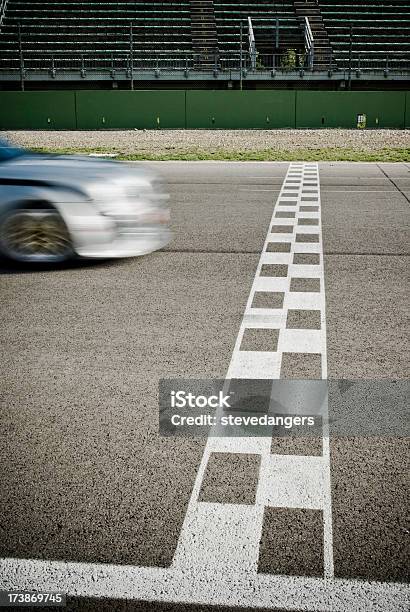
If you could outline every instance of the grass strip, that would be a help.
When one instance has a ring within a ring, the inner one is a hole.
[[[221,149],[215,150],[166,150],[153,152],[145,151],[137,151],[129,153],[113,148],[96,148],[34,148],[30,150],[42,153],[71,154],[89,155],[94,153],[103,154],[116,154],[118,160],[131,161],[206,161],[210,160],[223,161],[338,161],[361,162],[410,162],[410,148],[384,148],[371,151],[346,148],[328,148],[284,150],[276,149],[267,149],[251,151],[247,150],[225,150]]]

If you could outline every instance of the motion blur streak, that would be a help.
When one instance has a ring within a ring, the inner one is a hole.
[[[159,177],[141,166],[87,157],[37,154],[12,147],[0,141],[0,254],[16,261],[32,263],[61,262],[74,257],[93,258],[107,258],[128,257],[146,254],[164,247],[171,239],[168,195]]]

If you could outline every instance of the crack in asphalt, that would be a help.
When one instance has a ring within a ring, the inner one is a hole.
[[[380,165],[381,164],[376,164],[379,169],[388,180],[395,188],[407,201],[410,205],[410,199],[395,182],[383,169]]]

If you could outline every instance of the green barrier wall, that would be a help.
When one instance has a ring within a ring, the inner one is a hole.
[[[295,91],[276,91],[187,91],[186,105],[187,113],[187,128],[231,128],[235,129],[260,128],[295,127]]]
[[[0,92],[0,129],[76,129],[75,99],[75,92],[69,91],[19,92],[7,91],[5,92]]]
[[[357,114],[365,114],[367,118],[367,128],[404,128],[405,116],[406,92],[400,91],[396,92],[370,91],[365,92],[335,91],[324,92],[320,91],[296,91],[296,128],[314,128],[321,127],[338,128],[357,128]]]
[[[367,114],[367,127],[398,128],[410,127],[410,92],[400,91],[370,91],[366,92],[290,90],[250,91],[152,91],[148,91],[0,92],[0,129],[38,129],[171,128],[266,128],[357,128],[357,114]]]
[[[82,129],[127,128],[185,128],[185,91],[81,91],[76,93],[77,105],[77,128]]]

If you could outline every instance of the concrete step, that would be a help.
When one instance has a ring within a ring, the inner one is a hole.
[[[207,29],[209,30],[193,30],[192,33],[192,37],[195,38],[202,38],[208,36],[215,37],[216,35],[217,34],[213,30]]]
[[[213,56],[218,46],[218,39],[214,9],[214,4],[213,0],[190,0],[191,16],[191,34],[193,49],[199,55],[204,56],[204,59],[200,58],[198,62],[198,66],[203,67],[208,66],[212,68],[214,64],[214,60]],[[205,56],[210,56],[209,59]]]
[[[302,17],[306,16],[310,17],[310,16],[314,17],[321,16],[320,9],[311,10],[307,9],[305,9],[303,10],[297,11],[297,15]]]

